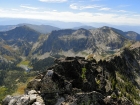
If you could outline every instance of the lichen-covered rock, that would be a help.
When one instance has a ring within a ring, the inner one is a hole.
[[[8,105],[11,100],[12,100],[12,96],[9,95],[3,100],[2,105]]]
[[[32,90],[28,92],[29,94],[18,96],[12,96],[8,95],[3,101],[2,105],[45,105],[44,102],[44,101],[40,95],[39,97],[39,93],[38,95],[35,90]]]
[[[63,102],[64,104],[65,99],[62,97],[61,97],[57,99],[57,101],[55,105],[62,105]]]
[[[35,90],[39,90],[41,87],[41,79],[35,79],[33,80],[27,84],[27,88],[31,90],[34,89]]]
[[[22,96],[17,100],[16,104],[19,105],[28,105],[30,101],[29,98],[29,96],[28,95],[24,95]]]
[[[15,105],[17,101],[14,97],[13,100],[12,98],[8,104],[9,105]]]
[[[37,100],[37,94],[30,94],[29,97],[29,103],[31,104]]]
[[[29,90],[27,94],[29,95],[32,94],[37,94],[37,91],[35,90],[31,90],[30,91]]]
[[[39,102],[35,102],[31,105],[44,105]]]

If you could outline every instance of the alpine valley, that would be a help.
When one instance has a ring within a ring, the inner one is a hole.
[[[139,105],[140,103],[140,34],[132,31],[124,32],[118,29],[113,28],[105,26],[98,28],[87,26],[78,27],[71,29],[61,29],[57,27],[46,25],[20,24],[18,25],[0,26],[0,94],[0,102],[4,105]]]

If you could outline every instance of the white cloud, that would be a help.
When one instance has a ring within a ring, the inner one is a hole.
[[[133,16],[137,17],[140,17],[140,14],[136,15]]]
[[[71,4],[70,7],[71,9],[75,9],[79,10],[88,9],[98,8],[102,6],[96,5],[86,5],[86,6],[75,4]]]
[[[100,0],[90,0],[93,1],[102,1]]]
[[[4,10],[0,8],[0,12],[4,12]]]
[[[114,10],[114,12],[119,13],[124,13],[122,14],[127,13],[129,15],[133,15],[138,13],[136,12],[123,10]]]
[[[18,9],[13,8],[10,10],[17,11],[18,11]]]
[[[73,4],[71,4],[70,7],[72,9],[79,9],[77,5]]]
[[[56,3],[60,3],[68,1],[66,0],[39,0],[39,1],[43,2]]]
[[[100,8],[99,10],[107,11],[112,9],[110,8],[106,8],[108,7],[104,8]]]
[[[120,5],[117,7],[129,7],[131,5]]]
[[[128,14],[128,15],[116,13],[99,13],[81,12],[77,13],[71,12],[62,12],[50,10],[51,11],[36,10],[34,11],[30,9],[25,9],[24,11],[21,7],[20,9],[16,10],[17,11],[9,9],[5,10],[0,9],[1,10],[0,13],[1,14],[0,17],[17,18],[25,18],[34,19],[51,20],[56,20],[70,22],[101,22],[115,24],[127,24],[140,25],[140,20],[139,22],[140,16],[140,14],[134,14],[136,15]]]
[[[53,10],[53,12],[57,12],[57,10]]]
[[[38,8],[25,5],[20,5],[21,8],[32,9],[33,10],[37,10]]]
[[[116,12],[120,12],[125,13],[129,11],[124,10],[119,10]]]
[[[87,6],[82,6],[81,9],[85,9],[96,8],[101,7],[97,5],[89,5]]]

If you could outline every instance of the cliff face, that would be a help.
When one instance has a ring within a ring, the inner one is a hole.
[[[1,105],[84,105],[131,105],[135,104],[135,105],[139,104],[139,92],[140,85],[139,81],[140,69],[140,57],[139,53],[140,49],[140,43],[137,43],[137,45],[132,45],[130,49],[125,49],[121,52],[119,52],[111,57],[103,61],[95,62],[97,61],[92,58],[85,60],[84,58],[80,57],[69,57],[61,59],[56,59],[55,62],[56,64],[49,68],[48,69],[47,71],[40,74],[32,81],[28,83],[27,87],[25,90],[25,94],[21,96],[8,96],[3,100],[3,104]]]

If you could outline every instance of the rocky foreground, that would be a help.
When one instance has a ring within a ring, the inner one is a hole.
[[[103,61],[101,60],[98,62],[91,57],[90,57],[86,60],[82,57],[69,57],[57,59],[55,61],[55,65],[54,65],[49,68],[44,72],[40,73],[33,81],[29,82],[25,90],[25,94],[24,95],[16,96],[7,96],[3,101],[2,105],[134,105],[138,105],[140,104],[139,100],[140,100],[139,96],[140,84],[139,78],[140,76],[140,43],[137,43],[133,45],[128,49],[124,49],[123,51],[119,52]]]
[[[121,68],[122,68],[123,73],[127,75],[124,76],[130,76],[130,80],[134,77],[129,73],[133,73],[128,69],[131,68],[127,64],[131,63],[131,67],[135,65],[136,71],[135,69],[135,73],[138,68],[139,70],[139,64],[135,61],[139,60],[137,51],[139,51],[135,48],[134,47],[133,51],[124,50],[124,52],[118,56],[111,58],[113,59],[103,61],[95,62],[97,61],[92,58],[87,59],[89,60],[85,60],[85,58],[79,57],[69,57],[57,59],[55,61],[55,65],[51,66],[46,72],[40,73],[33,81],[29,82],[26,89],[25,90],[25,94],[20,96],[7,96],[3,101],[2,105],[133,105],[131,101],[127,98],[126,97],[128,93],[124,95],[126,93],[122,93],[121,89],[118,84],[122,82],[123,84],[124,80],[120,79],[122,78],[116,76],[116,72]],[[132,62],[136,62],[133,65]],[[134,57],[134,53],[136,53],[135,55]],[[129,52],[134,52],[132,53]]]

